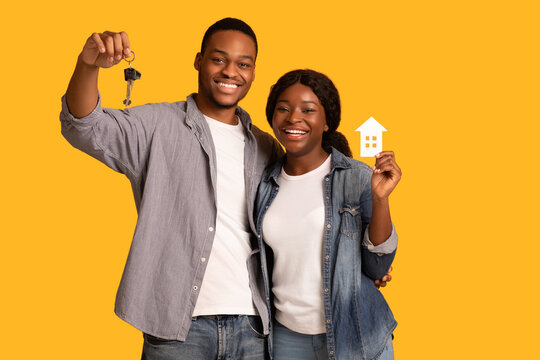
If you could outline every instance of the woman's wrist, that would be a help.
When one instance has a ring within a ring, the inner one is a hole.
[[[373,206],[377,205],[382,206],[388,206],[389,201],[389,197],[387,196],[379,196],[373,193],[372,194],[372,200]]]

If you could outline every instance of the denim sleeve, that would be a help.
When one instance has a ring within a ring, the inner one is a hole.
[[[155,108],[150,105],[139,106],[123,110],[103,108],[101,106],[101,99],[98,95],[98,103],[90,114],[82,118],[76,118],[70,113],[63,95],[60,117],[62,134],[72,146],[101,161],[114,170],[127,175],[132,178],[138,177],[142,161],[146,156],[150,141],[155,127],[156,119],[159,115]]]
[[[392,231],[390,236],[382,243],[376,246],[372,244],[370,240],[369,233],[369,224],[367,227],[364,234],[364,238],[362,244],[367,250],[380,256],[391,253],[397,249],[398,238],[393,222],[392,225]]]
[[[375,247],[369,240],[369,223],[371,222],[372,210],[371,182],[367,181],[363,188],[360,202],[362,209],[362,232],[363,236],[362,247],[362,270],[367,276],[373,280],[381,279],[388,271],[394,259],[397,247],[397,235],[392,223],[392,232],[389,238],[384,242]],[[370,249],[370,243],[373,248]]]

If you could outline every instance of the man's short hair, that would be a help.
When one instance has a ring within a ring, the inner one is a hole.
[[[258,52],[258,45],[255,33],[250,26],[243,21],[235,18],[228,17],[220,20],[215,23],[208,28],[204,35],[201,46],[201,54],[204,54],[208,40],[215,32],[228,30],[239,31],[243,33],[252,38],[255,44],[256,52],[256,57]]]

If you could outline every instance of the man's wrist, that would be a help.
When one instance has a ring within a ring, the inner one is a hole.
[[[99,71],[99,67],[93,64],[89,64],[83,61],[82,58],[82,53],[78,55],[77,66],[80,70],[90,72],[95,72]]]

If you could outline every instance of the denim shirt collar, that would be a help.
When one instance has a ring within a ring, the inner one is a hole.
[[[187,115],[186,118],[186,122],[188,126],[193,127],[193,121],[198,122],[204,121],[204,117],[202,113],[199,109],[195,101],[195,97],[198,93],[191,93],[187,98],[186,105],[187,103],[186,110]],[[244,110],[238,106],[237,106],[235,111],[235,115],[237,115],[245,128],[251,130],[252,128],[252,121],[248,113]]]
[[[332,157],[331,164],[331,174],[338,168],[343,169],[347,169],[353,166],[352,162],[343,154],[339,151],[332,147],[330,147]],[[286,153],[275,165],[272,170],[267,172],[264,176],[264,181],[268,182],[271,178],[275,184],[277,184],[277,180],[281,172],[281,169],[284,163],[286,158]]]

